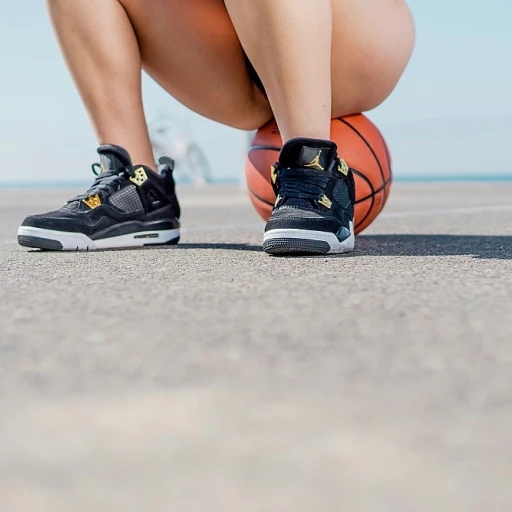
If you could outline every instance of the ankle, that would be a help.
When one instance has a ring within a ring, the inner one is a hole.
[[[109,139],[105,142],[100,138],[100,146],[111,145],[118,146],[122,148],[127,151],[131,158],[131,160],[134,166],[140,166],[142,165],[148,167],[156,172],[158,167],[153,155],[152,151],[149,151],[145,148],[137,147],[137,145],[118,142],[113,143]]]

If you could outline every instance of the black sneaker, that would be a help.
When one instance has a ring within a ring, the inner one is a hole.
[[[314,139],[292,139],[284,145],[278,162],[272,169],[272,182],[277,198],[273,212],[265,230],[263,247],[266,253],[277,255],[296,254],[330,254],[351,252],[355,245],[354,221],[355,187],[353,173],[344,160],[337,157],[337,145],[333,142]]]
[[[123,148],[112,145],[103,145],[98,150],[102,164],[93,164],[93,170],[97,176],[93,185],[87,192],[72,199],[64,206],[58,210],[44,214],[27,217],[18,231],[18,243],[23,246],[51,250],[90,250],[137,247],[152,245],[174,244],[179,241],[180,209],[176,195],[171,163],[170,159],[162,160],[160,175],[145,166],[133,166],[129,154]]]

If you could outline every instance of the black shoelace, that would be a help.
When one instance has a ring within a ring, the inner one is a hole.
[[[324,194],[330,179],[331,174],[303,169],[279,168],[278,171],[278,191],[280,196],[284,199],[297,198],[309,200],[317,200]]]
[[[119,170],[110,170],[105,172],[101,172],[100,164],[92,164],[93,173],[97,176],[93,184],[86,192],[75,197],[68,201],[69,204],[76,201],[80,201],[94,195],[104,192],[110,193],[116,189],[121,181],[122,181],[129,172],[125,169]],[[100,167],[100,171],[96,170]]]

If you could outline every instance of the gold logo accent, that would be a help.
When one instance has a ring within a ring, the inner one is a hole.
[[[98,194],[97,194],[93,196],[89,196],[87,199],[83,199],[83,203],[87,205],[89,208],[94,209],[98,207],[102,204],[100,198]]]
[[[282,198],[279,194],[276,199],[275,206],[276,208],[280,202],[281,202]]]
[[[325,170],[324,167],[322,167],[320,163],[320,159],[322,152],[322,150],[320,150],[318,155],[308,164],[304,165],[304,167],[317,168],[317,169],[322,171]]]
[[[139,186],[143,185],[148,179],[146,172],[143,167],[140,167],[134,171],[135,176],[134,177],[130,177],[130,181],[136,185]]]
[[[276,168],[273,164],[271,167],[271,179],[273,184],[276,184],[277,180],[277,173]]]
[[[318,203],[323,205],[329,209],[332,207],[332,201],[325,195],[324,194],[320,200],[318,200]]]
[[[342,157],[340,160],[340,164],[338,167],[338,171],[346,176],[348,175],[350,169],[348,165],[344,159]]]

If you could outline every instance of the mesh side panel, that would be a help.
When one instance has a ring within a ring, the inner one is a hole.
[[[323,217],[323,216],[316,212],[311,210],[311,206],[309,210],[299,209],[301,208],[286,205],[281,207],[277,210],[280,212],[288,212],[291,214],[298,212],[301,218],[312,218],[314,219]]]
[[[296,198],[292,198],[288,199],[285,195],[284,204],[279,209],[292,209],[306,211],[315,211],[311,203],[304,199]]]
[[[338,181],[334,189],[333,194],[334,199],[345,208],[349,206],[351,202],[349,190],[347,184],[344,182]]]
[[[129,185],[111,195],[109,203],[119,209],[125,212],[130,213],[142,210],[143,206],[135,186],[133,185]]]

